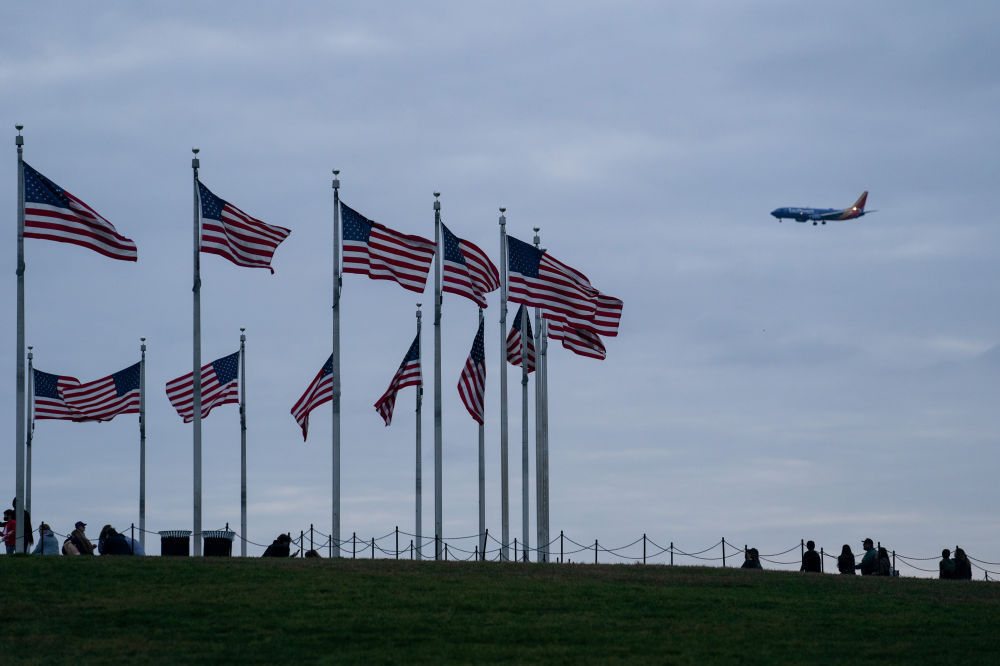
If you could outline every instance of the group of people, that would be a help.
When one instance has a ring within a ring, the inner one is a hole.
[[[939,579],[948,579],[971,580],[972,576],[971,562],[962,548],[956,546],[954,553],[954,558],[952,558],[949,549],[942,549],[942,558],[939,564]]]
[[[862,543],[864,554],[860,563],[856,563],[856,557],[848,544],[844,544],[841,553],[837,559],[838,569],[841,574],[854,575],[859,569],[862,576],[895,576],[899,574],[892,566],[892,561],[886,548],[881,546],[876,547],[872,539],[866,538]],[[940,579],[955,579],[972,580],[971,563],[963,549],[956,547],[953,559],[948,549],[942,550],[942,559],[939,565]],[[818,573],[822,571],[821,555],[815,550],[815,543],[811,540],[806,543],[806,549],[803,554],[800,571]],[[754,569],[762,569],[759,553],[756,548],[750,548],[745,551],[745,560],[741,568]]]
[[[48,524],[43,521],[38,527],[39,540],[30,554],[47,555],[94,555],[95,551],[101,555],[146,555],[140,542],[120,533],[110,525],[105,525],[100,534],[97,544],[92,543],[86,533],[86,523],[77,520],[72,531],[63,541],[61,547],[57,537]],[[5,510],[2,528],[2,535],[7,555],[16,552],[16,497],[12,509]],[[27,553],[34,543],[34,539],[29,510],[24,510],[24,540],[21,552]]]

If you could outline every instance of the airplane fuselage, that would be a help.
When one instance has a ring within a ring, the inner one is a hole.
[[[783,207],[773,210],[770,214],[779,220],[786,219],[792,219],[798,222],[811,222],[815,225],[819,223],[824,224],[828,221],[836,221],[860,218],[866,214],[864,208],[868,194],[866,190],[852,206],[844,209],[795,207]]]

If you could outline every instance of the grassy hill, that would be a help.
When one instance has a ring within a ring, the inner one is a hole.
[[[0,613],[3,630],[1,662],[230,662],[443,663],[493,662],[596,663],[789,662],[1000,663],[1000,585],[978,582],[870,578],[713,568],[628,565],[560,565],[350,560],[281,560],[209,558],[74,558],[3,556],[0,561],[4,592]]]

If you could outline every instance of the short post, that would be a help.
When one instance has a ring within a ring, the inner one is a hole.
[[[304,531],[300,529],[299,554],[300,558],[304,557]]]
[[[482,561],[486,561],[486,556],[488,537],[489,537],[488,528],[486,528],[482,546]]]
[[[560,529],[560,562],[565,564],[564,553],[564,531]]]
[[[310,523],[310,550],[314,550],[314,525]]]
[[[328,557],[332,559],[333,545],[333,535],[331,534],[328,541]]]
[[[674,564],[673,555],[674,557],[674,544],[671,540],[669,549],[670,559],[670,565],[673,566]]]
[[[645,566],[646,562],[646,533],[644,533],[643,536],[643,563]]]
[[[805,556],[804,555],[805,550],[804,549],[804,539],[800,539],[800,559]]]
[[[821,573],[825,573],[825,555],[824,550],[821,546]]]
[[[132,555],[134,555],[134,551],[135,537],[134,533],[135,531],[135,526],[134,521],[131,525],[131,533],[132,543],[130,544],[131,548]],[[44,548],[43,551],[44,553]]]
[[[518,544],[517,539],[515,536],[514,543],[514,561],[517,562],[518,560]]]
[[[356,547],[357,541],[356,532],[352,532],[352,559],[356,559]]]
[[[374,560],[375,558],[375,541],[374,537],[372,537],[371,544],[371,559]]]
[[[395,531],[395,559],[399,560],[399,529],[397,524]]]
[[[446,542],[444,545],[444,560],[448,562],[448,545]]]
[[[412,539],[410,541],[410,560],[412,561],[414,558],[414,543]]]
[[[594,552],[594,560],[595,566],[598,562],[598,541],[599,540],[595,539]]]
[[[479,546],[477,543],[474,550],[474,559],[479,562],[480,557]]]
[[[894,549],[892,552],[892,567],[894,573],[896,570],[896,554]]]
[[[440,546],[439,542],[440,538],[436,532],[435,537],[435,560],[440,559]]]
[[[726,566],[726,544],[724,536],[722,539],[722,565],[724,569]]]

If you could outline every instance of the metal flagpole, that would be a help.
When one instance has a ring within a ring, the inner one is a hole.
[[[140,543],[145,551],[145,507],[146,433],[145,389],[146,377],[146,338],[142,336],[140,348],[141,353],[140,372],[140,401],[139,424],[140,437],[139,502],[139,517]]]
[[[195,156],[192,160],[193,178],[193,311],[193,530],[193,556],[202,556],[202,468],[201,413],[201,341],[200,296],[201,283],[200,274],[200,214],[198,182],[198,171],[201,163],[197,157],[199,149],[194,147],[192,151]]]
[[[479,479],[479,539],[481,546],[480,553],[483,560],[485,561],[486,543],[486,506],[485,483],[485,427],[484,423],[478,423],[478,461],[479,465],[478,469]],[[483,310],[480,306],[478,314],[479,327],[483,327],[484,317]],[[485,408],[484,406],[483,414],[485,422]]]
[[[422,560],[422,443],[421,439],[422,427],[421,413],[422,407],[423,383],[416,387],[415,461],[415,522],[416,560]],[[422,304],[418,302],[416,312],[418,349],[420,345],[421,323],[422,314],[420,308]]]
[[[433,208],[435,215],[435,245],[436,249],[434,307],[434,337],[435,355],[434,374],[435,378],[434,393],[434,425],[435,505],[435,559],[441,559],[441,544],[443,540],[442,477],[442,403],[441,380],[441,324],[442,298],[442,264],[443,252],[440,229],[441,224],[439,192],[435,192]]]
[[[34,388],[33,377],[33,347],[29,345],[27,356],[27,375],[26,382],[27,386],[26,435],[25,447],[26,451],[25,482],[25,493],[24,510],[30,513],[32,502],[32,446],[34,421],[33,412],[33,392]]]
[[[509,502],[508,469],[508,410],[506,340],[507,304],[507,270],[505,220],[505,208],[501,206],[499,221],[501,247],[500,251],[501,271],[500,330],[500,401],[501,407],[500,430],[501,480],[501,504],[502,522],[501,545],[501,559],[505,561],[509,560]]]
[[[536,442],[536,446],[540,445],[542,449],[541,463],[542,471],[542,497],[537,500],[543,507],[543,530],[544,542],[542,546],[546,562],[550,561],[549,552],[550,537],[549,470],[548,426],[547,361],[547,323],[543,318],[539,327],[540,344],[538,348],[539,360],[538,365],[541,369],[541,374],[535,379],[541,387],[542,400],[540,414],[536,416],[541,420],[542,426],[540,433],[540,444]]]
[[[522,377],[522,512],[522,532],[524,560],[529,561],[529,472],[529,434],[528,419],[529,415],[528,400],[528,360],[529,356],[528,345],[529,338],[527,334],[528,320],[527,308],[523,308],[519,323],[521,335],[522,351],[521,357]]]
[[[16,352],[16,416],[15,420],[16,438],[16,496],[15,518],[16,522],[15,541],[15,553],[25,549],[24,517],[25,499],[25,330],[24,285],[25,264],[24,259],[24,207],[23,138],[20,132],[24,125],[15,125],[18,132],[15,141],[17,150],[18,170],[18,189],[17,234],[16,240],[17,252],[16,275],[17,279]]]
[[[246,433],[247,429],[246,420],[246,406],[245,391],[246,377],[245,362],[246,358],[245,343],[245,328],[240,328],[240,358],[241,362],[240,373],[240,409],[241,443],[241,557],[247,557],[247,478]]]
[[[340,557],[340,496],[341,492],[340,475],[340,435],[341,387],[340,358],[340,300],[342,281],[340,257],[341,250],[340,210],[339,191],[340,186],[339,170],[333,170],[332,188],[334,192],[333,235],[333,297],[332,314],[333,318],[332,349],[333,358],[332,371],[332,506],[331,557]]]
[[[535,435],[536,495],[536,535],[538,547],[537,554],[537,562],[546,562],[545,549],[546,539],[544,533],[544,514],[542,468],[542,376],[543,370],[541,348],[541,309],[535,306],[534,310],[535,326],[535,348],[536,352],[535,369]],[[535,234],[533,240],[535,248],[540,248],[539,227],[533,227]]]

